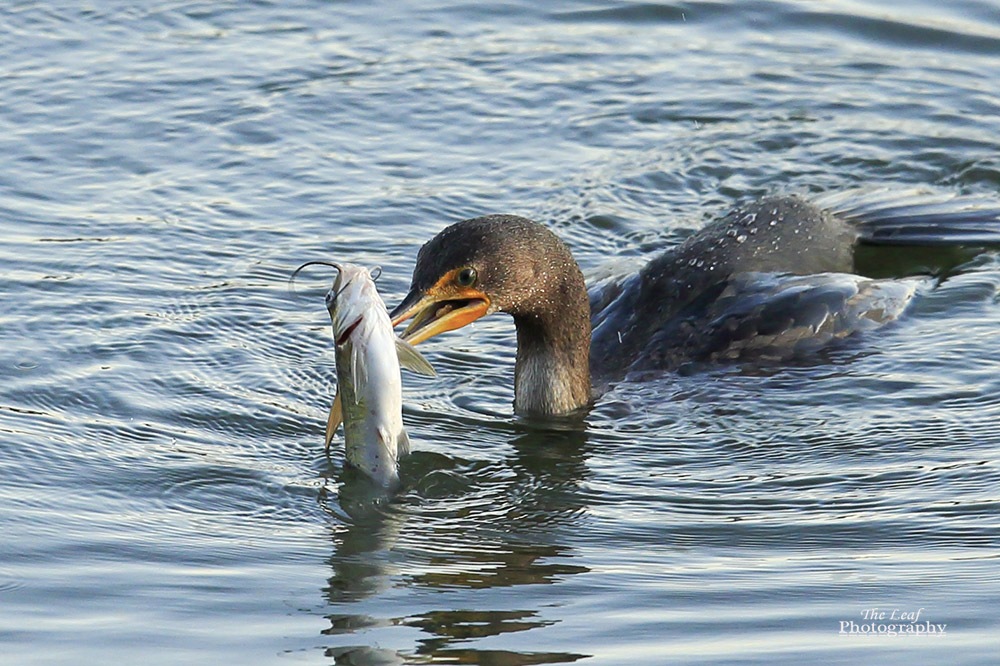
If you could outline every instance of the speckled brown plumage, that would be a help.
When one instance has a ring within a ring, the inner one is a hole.
[[[594,294],[592,362],[612,376],[632,366],[639,357],[645,358],[647,368],[669,369],[720,351],[710,342],[708,317],[718,314],[707,303],[716,300],[734,275],[775,273],[797,275],[852,272],[854,244],[859,234],[845,221],[795,196],[766,198],[734,210],[647,264],[638,274]],[[646,348],[658,331],[668,327],[675,329],[675,336],[652,351]]]
[[[569,411],[589,402],[591,395],[589,365],[590,328],[588,295],[582,273],[567,247],[547,228],[528,219],[506,215],[491,215],[460,222],[446,228],[420,249],[414,271],[413,288],[423,290],[430,288],[440,276],[455,268],[473,266],[478,272],[478,287],[491,296],[491,311],[502,311],[512,315],[517,329],[518,349],[515,367],[515,407],[519,413],[557,413]]]

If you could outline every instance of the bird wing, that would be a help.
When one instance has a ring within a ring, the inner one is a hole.
[[[691,303],[654,335],[644,353],[633,365],[633,369],[676,368],[688,362],[707,362],[755,360],[785,360],[814,351],[859,332],[874,330],[899,318],[926,278],[874,280],[843,273],[826,273],[801,276],[767,273],[742,273],[720,283]]]

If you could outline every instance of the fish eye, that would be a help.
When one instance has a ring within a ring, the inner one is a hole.
[[[328,308],[335,304],[337,295],[333,289],[332,289],[327,292],[325,297],[325,301]]]
[[[475,269],[471,267],[464,268],[457,274],[456,279],[457,284],[464,287],[469,287],[475,284],[477,279],[477,273]]]

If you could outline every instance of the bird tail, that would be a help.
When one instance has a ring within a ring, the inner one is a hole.
[[[987,247],[1000,246],[1000,199],[950,194],[929,193],[925,190],[883,190],[852,191],[821,196],[814,200],[816,204],[853,223],[859,231],[859,243],[871,245],[942,247],[947,246],[964,246]]]

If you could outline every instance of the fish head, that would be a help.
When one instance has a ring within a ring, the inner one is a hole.
[[[354,264],[340,264],[338,274],[331,289],[326,296],[326,305],[332,321],[335,339],[338,345],[344,344],[352,332],[372,309],[373,305],[384,310],[385,306],[379,295],[371,272],[366,267]]]

